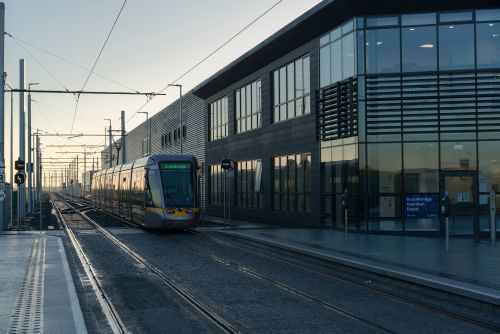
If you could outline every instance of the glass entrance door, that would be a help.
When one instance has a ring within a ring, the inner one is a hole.
[[[442,175],[441,189],[442,197],[447,192],[451,202],[450,221],[450,234],[459,235],[472,235],[476,233],[475,222],[477,221],[476,216],[477,200],[475,182],[475,177],[474,173],[460,172],[448,172]]]

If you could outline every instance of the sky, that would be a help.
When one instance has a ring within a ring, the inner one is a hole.
[[[89,91],[123,91],[158,92],[229,39],[236,33],[275,4],[279,0],[128,0],[85,88]],[[26,59],[26,83],[40,83],[34,89],[59,90],[81,90],[115,20],[125,0],[5,0],[6,14],[5,30],[10,36],[5,37],[5,67],[7,84],[14,88],[19,88],[19,59]],[[103,134],[110,118],[114,129],[120,128],[120,110],[126,110],[126,131],[131,130],[145,120],[145,114],[134,114],[148,101],[145,96],[95,95],[81,95],[76,108],[76,97],[70,94],[52,94],[32,93],[32,129],[47,133],[82,133]],[[320,0],[283,0],[280,4],[188,75],[177,81],[186,92],[320,2]],[[69,138],[41,136],[42,153],[47,163],[44,167],[47,172],[76,157],[81,147],[51,147],[51,145],[104,145],[104,137]],[[178,88],[172,87],[166,90],[166,95],[153,98],[143,109],[150,117],[178,98]],[[11,95],[5,94],[5,140],[6,180],[10,181],[10,129]],[[19,97],[16,92],[13,96],[14,129],[13,134],[14,161],[19,155]],[[73,116],[75,120],[72,132]],[[100,147],[92,151],[101,151]]]

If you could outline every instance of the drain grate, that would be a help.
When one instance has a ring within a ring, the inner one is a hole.
[[[36,334],[43,333],[43,311],[44,289],[44,269],[46,238],[36,238],[33,244],[28,261],[26,271],[18,296],[8,332],[9,334],[28,333],[32,333]]]

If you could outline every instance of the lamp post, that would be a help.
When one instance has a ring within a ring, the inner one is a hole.
[[[6,84],[9,89],[11,90],[10,95],[10,105],[11,109],[10,114],[10,165],[10,221],[9,226],[12,227],[13,225],[13,192],[14,188],[13,183],[13,172],[14,168],[13,151],[13,134],[14,130],[13,123],[13,95],[12,88],[10,85]]]
[[[183,152],[183,138],[182,140],[183,135],[182,116],[182,85],[180,84],[169,84],[168,87],[172,86],[180,88],[179,89],[180,94],[179,103],[179,124],[180,150],[180,154],[184,153]]]
[[[33,153],[31,145],[32,141],[31,120],[31,87],[40,84],[37,82],[33,83],[28,83],[28,169],[28,198],[28,213],[32,213],[34,208],[33,193],[32,185],[33,185],[32,179],[33,179],[32,156]]]
[[[109,121],[110,125],[109,126],[109,167],[112,167],[112,130],[111,125],[112,127],[111,120],[112,119],[103,119]]]
[[[148,112],[139,112],[137,113],[146,114],[146,126],[148,126],[148,136],[147,140],[148,150],[148,155],[151,155],[151,123],[149,119],[149,115]]]

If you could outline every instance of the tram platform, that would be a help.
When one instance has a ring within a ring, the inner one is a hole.
[[[344,232],[320,228],[292,228],[273,226],[242,221],[232,220],[230,226],[224,228],[222,218],[207,217],[208,220],[223,226],[218,229],[218,233],[243,238],[349,266],[433,288],[495,305],[500,306],[500,241],[493,247],[488,239],[480,240],[462,237],[450,238],[450,251],[446,251],[445,238],[363,234],[350,233],[346,236]]]
[[[0,236],[0,331],[8,333],[87,333],[82,313],[65,253],[60,230],[42,233],[36,232],[3,232]]]

